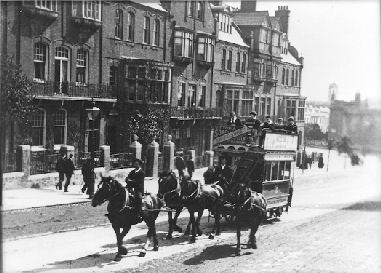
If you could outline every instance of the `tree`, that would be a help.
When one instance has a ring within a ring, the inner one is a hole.
[[[34,99],[30,91],[33,83],[24,75],[21,69],[21,66],[14,63],[12,58],[8,57],[2,67],[1,82],[2,83],[0,97],[0,120],[2,131],[2,141],[1,145],[4,145],[4,141],[7,134],[6,130],[13,130],[15,123],[20,128],[19,133],[16,139],[17,144],[30,144],[31,140],[30,135],[30,126],[28,117],[37,109]]]

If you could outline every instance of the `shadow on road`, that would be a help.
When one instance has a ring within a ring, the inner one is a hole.
[[[349,210],[368,211],[381,211],[381,201],[362,201],[364,202],[359,202],[344,208],[342,209],[345,210]]]
[[[204,249],[200,254],[185,261],[184,262],[185,265],[197,265],[201,264],[205,261],[210,260],[216,260],[235,256],[236,246],[234,245],[225,244],[223,245],[216,245],[210,246]]]

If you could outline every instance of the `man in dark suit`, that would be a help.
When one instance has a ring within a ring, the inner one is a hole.
[[[265,118],[266,118],[265,122],[263,124],[263,129],[272,129],[274,128],[274,124],[273,123],[270,116],[266,116]]]
[[[233,174],[233,172],[231,168],[226,164],[226,160],[223,156],[222,158],[221,156],[219,165],[217,166],[215,170],[216,176],[219,181],[222,177],[222,179],[229,183],[232,178]]]
[[[64,186],[64,192],[68,192],[68,186],[70,185],[70,181],[75,169],[75,167],[73,161],[73,154],[70,154],[70,157],[65,159],[65,168],[66,182]]]
[[[183,158],[183,154],[182,152],[178,152],[176,157],[175,160],[175,166],[178,171],[179,177],[181,180],[184,176],[184,170],[186,166]]]
[[[248,119],[246,121],[246,126],[250,128],[251,129],[256,129],[256,130],[260,129],[261,122],[257,119],[257,113],[255,111],[251,111],[249,115],[250,115]]]
[[[126,187],[130,193],[133,192],[136,202],[135,201],[136,206],[136,210],[138,213],[138,215],[141,215],[142,209],[142,200],[144,192],[144,181],[145,175],[142,169],[142,161],[139,159],[135,159],[134,163],[134,167],[135,169],[130,172],[126,179],[126,183],[127,183]]]
[[[65,166],[66,154],[61,154],[58,159],[56,165],[56,170],[59,174],[59,181],[56,185],[56,189],[61,190],[62,190],[62,184],[64,180],[65,170]]]

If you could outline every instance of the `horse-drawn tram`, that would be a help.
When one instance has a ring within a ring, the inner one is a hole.
[[[291,201],[293,190],[293,172],[295,167],[296,151],[298,147],[298,135],[289,132],[284,130],[263,130],[261,136],[255,136],[256,132],[247,131],[230,139],[222,141],[216,145],[214,149],[217,161],[222,157],[226,158],[227,165],[230,165],[234,172],[231,182],[232,185],[237,184],[243,184],[255,191],[263,194],[267,202],[267,217],[279,217],[283,211],[288,211]]]

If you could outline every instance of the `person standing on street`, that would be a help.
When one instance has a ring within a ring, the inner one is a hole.
[[[73,161],[73,153],[72,155],[71,153],[69,158],[66,158],[64,166],[65,166],[66,184],[65,182],[64,188],[64,192],[68,192],[68,186],[70,185],[70,181],[75,169],[75,167]]]
[[[192,159],[192,154],[189,154],[189,156],[186,162],[187,171],[190,178],[191,179],[195,170],[194,161]]]
[[[185,163],[183,158],[183,154],[182,152],[178,152],[176,157],[175,160],[175,166],[178,171],[180,181],[181,180],[184,176]]]
[[[87,194],[89,195],[89,199],[92,199],[94,194],[94,188],[95,178],[94,165],[95,167],[94,161],[90,158],[88,158],[82,167],[82,172],[84,183],[84,187],[83,185],[82,190],[83,194],[86,190],[87,188]]]
[[[134,164],[134,170],[131,171],[128,175],[126,179],[126,187],[131,194],[132,192],[135,198],[135,207],[140,223],[142,220],[142,201],[144,193],[144,181],[145,175],[143,170],[142,169],[142,161],[139,159],[135,159]]]
[[[59,181],[56,185],[56,189],[61,190],[62,190],[62,184],[64,180],[65,174],[65,166],[66,154],[61,154],[58,159],[56,165],[56,170],[59,174]]]

